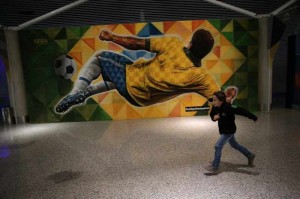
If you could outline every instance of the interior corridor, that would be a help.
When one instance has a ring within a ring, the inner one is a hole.
[[[257,155],[253,168],[248,167],[246,158],[227,144],[223,150],[220,173],[216,175],[209,174],[204,168],[212,160],[214,153],[214,145],[219,137],[217,123],[211,121],[208,116],[176,118],[167,118],[115,121],[79,122],[42,124],[4,125],[0,126],[0,198],[7,199],[71,199],[137,198],[186,198],[190,199],[197,198],[231,198],[242,199],[247,198],[280,199],[284,198],[293,199],[300,199],[300,111],[288,109],[278,108],[268,112],[257,112],[258,121],[254,122],[242,116],[236,116],[237,131],[236,136],[239,143],[247,147]]]

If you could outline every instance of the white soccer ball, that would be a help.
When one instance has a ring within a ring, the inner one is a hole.
[[[58,57],[57,57],[54,62],[54,67],[55,73],[59,76],[64,78],[65,79],[71,79],[76,72],[77,67],[74,59],[68,55],[62,55]]]

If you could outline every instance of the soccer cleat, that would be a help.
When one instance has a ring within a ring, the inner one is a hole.
[[[252,167],[255,165],[253,165],[255,157],[256,157],[256,155],[252,153],[252,155],[251,153],[249,157],[248,158],[248,166]]]
[[[71,107],[78,104],[84,103],[86,96],[84,91],[78,91],[74,94],[68,95],[61,100],[57,105],[56,108],[56,112],[61,113],[65,112],[66,111]]]

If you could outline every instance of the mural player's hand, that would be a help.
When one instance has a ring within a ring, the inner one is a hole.
[[[230,88],[227,88],[225,92],[226,98],[226,102],[228,103],[232,103],[234,98],[236,97],[237,93],[237,89],[233,87],[228,87]]]
[[[111,31],[104,29],[106,30],[102,30],[100,33],[99,38],[101,40],[107,41],[111,41],[112,39],[112,32]]]

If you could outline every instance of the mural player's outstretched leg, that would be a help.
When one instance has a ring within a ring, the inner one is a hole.
[[[87,89],[93,80],[97,79],[101,74],[101,68],[99,67],[99,63],[96,57],[94,56],[93,56],[82,69],[76,82],[72,90],[69,95],[65,96],[56,106],[55,108],[56,112],[61,113],[65,112],[65,111],[69,110],[69,108],[75,105],[84,103],[85,99],[91,95],[89,90]]]

